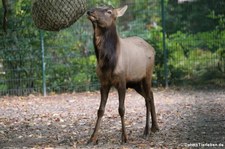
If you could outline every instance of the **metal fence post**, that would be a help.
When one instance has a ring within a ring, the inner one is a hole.
[[[42,87],[43,91],[43,96],[46,96],[46,83],[45,70],[46,72],[45,63],[45,56],[44,41],[44,34],[42,30],[40,30],[40,40],[41,46],[42,60],[42,83],[43,87],[42,85],[43,89]]]
[[[163,44],[164,60],[164,73],[165,83],[165,87],[168,88],[168,62],[167,64],[168,60],[168,50],[166,48],[166,44],[165,40],[166,40],[165,34],[166,36],[165,21],[165,11],[164,0],[161,0],[161,8],[162,22],[162,26],[163,30],[162,28],[163,38]]]

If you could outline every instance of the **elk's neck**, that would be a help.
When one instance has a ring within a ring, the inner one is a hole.
[[[103,29],[98,27],[94,27],[94,39],[95,53],[97,58],[98,64],[101,70],[104,71],[112,70],[113,71],[116,65],[117,61],[117,47],[119,43],[119,38],[117,34],[116,27],[117,26],[113,25],[111,27],[107,29]]]

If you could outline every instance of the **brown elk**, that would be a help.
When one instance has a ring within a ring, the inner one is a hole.
[[[146,124],[144,132],[144,136],[148,137],[149,133],[149,114],[151,111],[152,122],[152,126],[151,130],[154,132],[159,129],[157,124],[155,108],[154,103],[153,93],[151,89],[151,84],[154,62],[155,53],[154,48],[145,41],[138,37],[120,38],[117,33],[116,28],[115,22],[117,17],[123,16],[127,8],[127,5],[123,7],[115,9],[111,6],[106,6],[90,9],[87,13],[88,18],[92,23],[94,31],[94,37],[93,39],[96,57],[97,59],[97,66],[96,71],[100,81],[101,86],[100,91],[101,95],[101,99],[100,106],[97,113],[97,120],[95,128],[93,133],[88,143],[97,143],[98,133],[99,128],[101,120],[104,114],[106,104],[110,88],[113,86],[117,89],[119,97],[119,106],[118,110],[121,118],[122,130],[122,143],[127,142],[127,136],[125,126],[124,118],[125,110],[124,103],[126,91],[127,88],[133,88],[141,95],[145,98],[146,108]]]

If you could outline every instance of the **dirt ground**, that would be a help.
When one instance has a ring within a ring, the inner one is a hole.
[[[27,97],[0,97],[0,148],[6,149],[21,148],[103,148],[101,149],[112,148],[126,149],[135,148],[221,148],[225,148],[225,90],[210,90],[172,89],[165,90],[163,89],[153,89],[158,121],[160,127],[160,131],[155,133],[151,133],[150,137],[146,139],[143,138],[146,111],[145,106],[144,99],[134,91],[128,90],[126,97],[126,127],[129,141],[125,144],[121,144],[121,127],[120,118],[118,112],[118,100],[116,91],[110,92],[109,98],[99,134],[99,140],[97,145],[88,145],[86,144],[93,130],[96,120],[96,116],[100,100],[99,92],[91,92],[56,95],[50,95],[46,97],[31,95]]]

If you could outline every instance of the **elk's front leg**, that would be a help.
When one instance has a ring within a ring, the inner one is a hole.
[[[101,100],[99,108],[97,114],[97,120],[94,131],[89,141],[87,142],[90,143],[97,144],[98,138],[98,131],[100,127],[100,123],[103,116],[104,115],[105,107],[107,101],[108,95],[110,88],[110,86],[108,85],[104,85],[106,86],[101,86],[101,91],[100,89],[101,95]]]
[[[119,109],[118,107],[119,114],[121,118],[122,130],[122,143],[126,143],[127,141],[127,136],[125,126],[124,116],[125,112],[125,108],[124,104],[126,91],[126,87],[125,82],[124,84],[120,84],[117,88],[119,96]]]

